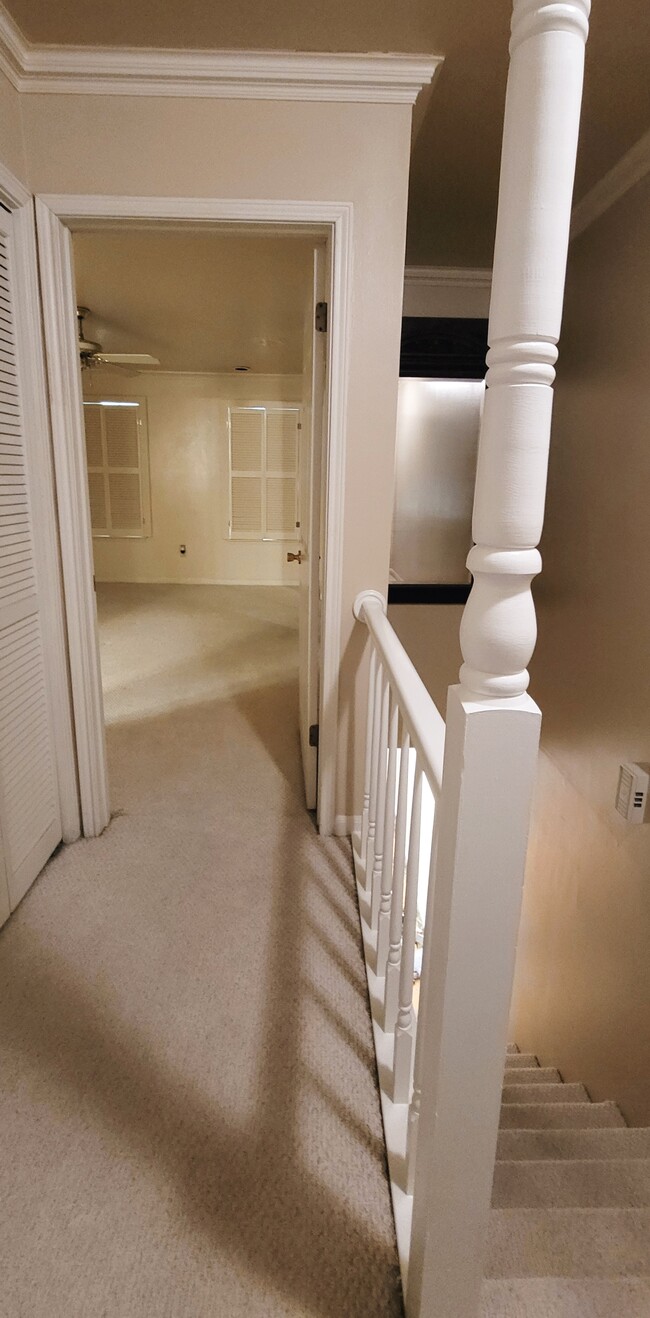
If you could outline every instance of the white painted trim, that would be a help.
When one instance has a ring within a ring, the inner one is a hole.
[[[287,51],[225,51],[55,45],[38,45],[28,42],[6,10],[0,4],[0,66],[19,92],[56,92],[69,94],[142,95],[245,99],[391,103],[413,104],[424,85],[429,85],[442,61],[442,56],[398,54],[310,53]]]
[[[39,298],[37,257],[32,198],[14,212],[14,246],[17,280],[21,296],[21,315],[17,317],[16,326],[20,361],[28,364],[28,387],[22,389],[22,405],[26,432],[30,437],[27,456],[31,477],[30,482],[34,543],[42,619],[49,712],[58,787],[63,842],[70,843],[79,837],[81,829],[78,788],[66,646],[64,603],[60,570],[59,536],[56,520],[54,482]]]
[[[0,202],[10,210],[14,210],[27,205],[31,206],[32,195],[19,179],[0,161]]]
[[[299,583],[279,580],[266,580],[254,581],[249,578],[245,579],[187,578],[182,579],[165,577],[149,578],[133,577],[126,581],[106,579],[96,575],[97,585],[133,585],[154,586],[161,585],[192,586],[230,586],[238,588],[247,587],[255,588],[278,587],[296,589]]]
[[[24,58],[26,53],[28,44],[16,23],[3,4],[0,3],[0,69],[16,89],[20,91],[20,84],[23,73]]]
[[[414,286],[434,289],[444,287],[490,288],[492,277],[491,269],[479,268],[422,267],[406,266],[404,274],[404,287]]]
[[[352,837],[361,830],[361,815],[336,815],[334,819],[333,834],[337,837]]]
[[[96,628],[92,549],[80,378],[75,325],[75,304],[70,235],[51,211],[37,199],[36,210],[43,318],[47,361],[61,556],[67,621],[68,647],[83,829],[85,836],[98,836],[110,820],[107,777],[102,689]]]
[[[43,194],[37,199],[72,230],[93,227],[93,222],[106,222],[109,227],[113,221],[126,222],[132,220],[173,221],[183,228],[186,221],[198,225],[244,224],[257,231],[258,225],[284,225],[286,232],[306,225],[313,226],[315,232],[324,235],[351,207],[351,203],[317,202],[269,199],[258,199],[150,197],[104,194]]]
[[[570,235],[572,239],[584,231],[650,172],[650,130],[647,131],[573,208]]]
[[[86,743],[83,768],[79,752],[81,783],[94,774],[95,782],[86,784],[86,800],[100,789],[101,769],[98,724],[101,708],[101,685],[97,695],[98,665],[93,598],[90,583],[92,565],[82,417],[72,310],[74,294],[69,255],[61,250],[59,221],[78,227],[88,220],[172,219],[180,224],[232,222],[312,226],[330,235],[332,300],[329,337],[329,441],[326,465],[326,555],[322,609],[322,630],[318,816],[320,832],[330,834],[334,828],[341,640],[347,384],[348,375],[353,211],[351,203],[293,201],[60,195],[37,198],[41,263],[44,274],[44,313],[48,346],[52,344],[51,376],[56,395],[52,400],[53,427],[60,452],[56,465],[57,489],[61,489],[60,515],[68,542],[63,553],[69,621],[77,633],[77,684],[87,689],[76,737]],[[101,815],[101,792],[96,801]],[[93,605],[91,619],[89,594]]]

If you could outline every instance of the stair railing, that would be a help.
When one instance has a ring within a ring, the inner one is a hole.
[[[502,1080],[529,823],[541,714],[529,695],[527,666],[537,637],[531,582],[542,566],[537,546],[542,532],[555,363],[560,329],[590,0],[514,0],[490,313],[487,385],[480,435],[469,568],[474,582],[462,619],[460,684],[448,689],[442,773],[442,719],[408,672],[378,601],[365,593],[355,603],[355,615],[368,626],[372,642],[365,794],[356,861],[391,1182],[408,1318],[477,1318],[502,1094]],[[408,1018],[400,998],[394,1031],[394,988],[387,995],[388,963],[401,918],[400,963],[409,960],[413,920],[408,881],[402,898],[404,756],[398,758],[397,745],[415,744],[418,762],[411,803],[410,836],[417,841],[420,792],[425,774],[437,798],[414,1063],[415,1085],[404,1082],[413,1057],[413,1011]],[[396,1047],[399,1027],[409,1040]]]
[[[441,791],[445,736],[445,724],[429,693],[387,619],[385,599],[375,591],[361,592],[354,604],[355,617],[366,624],[371,640],[363,814],[355,854],[366,960],[371,980],[371,1000],[382,1062],[382,1092],[392,1111],[398,1112],[397,1144],[389,1150],[402,1165],[401,1184],[412,1187],[418,1118],[417,1087],[412,1105],[416,1012],[414,1006],[414,978],[419,900],[429,881],[435,844],[434,810]]]

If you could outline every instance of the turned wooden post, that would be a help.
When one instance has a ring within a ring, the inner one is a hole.
[[[413,1227],[406,1297],[408,1318],[477,1318],[500,1107],[507,1027],[541,714],[527,693],[527,666],[537,637],[531,583],[541,564],[537,546],[542,530],[554,371],[560,327],[589,7],[589,0],[514,0],[490,318],[487,389],[481,429],[473,521],[474,545],[467,561],[475,580],[462,620],[460,685],[449,690],[442,794],[438,807],[438,842],[434,881],[430,883],[416,1065],[422,1084],[414,1178]]]

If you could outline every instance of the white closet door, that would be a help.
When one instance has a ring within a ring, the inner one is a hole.
[[[14,909],[62,837],[58,790],[45,668],[40,597],[34,555],[27,443],[22,414],[22,389],[29,386],[29,363],[19,362],[14,321],[19,310],[15,281],[11,215],[0,208],[0,825],[10,906]]]

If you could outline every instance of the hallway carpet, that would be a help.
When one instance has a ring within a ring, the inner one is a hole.
[[[402,1311],[351,861],[347,843],[320,840],[303,805],[297,731],[296,597],[289,589],[101,586],[99,603],[113,819],[102,838],[61,849],[0,934],[0,1314],[7,1318],[373,1318],[391,1318]]]

